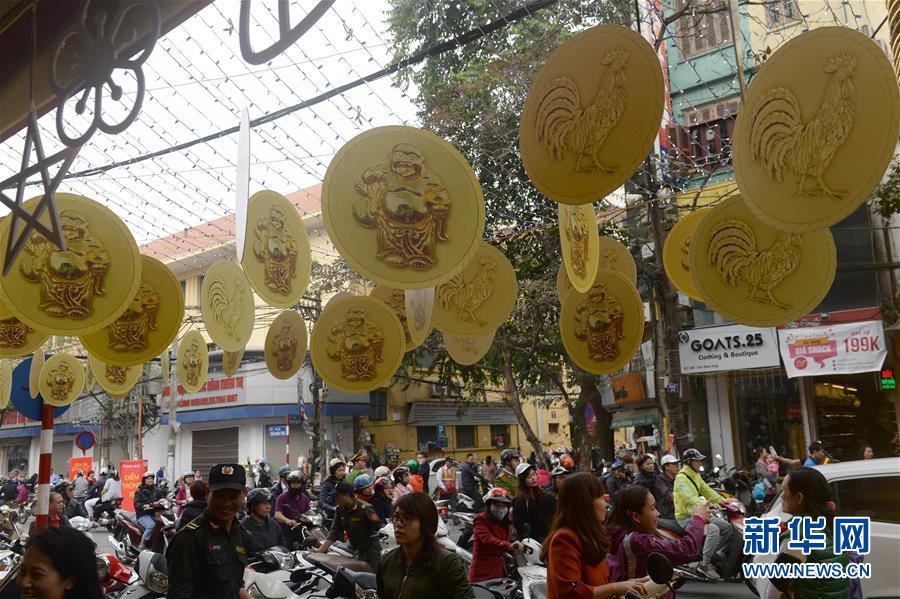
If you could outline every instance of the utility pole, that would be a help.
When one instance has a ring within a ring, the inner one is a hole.
[[[321,472],[320,481],[324,480],[324,474],[327,470],[327,455],[325,451],[325,426],[324,411],[321,398],[322,381],[315,369],[311,359],[311,355],[308,349],[306,359],[312,378],[309,388],[312,396],[313,408],[313,445],[312,450],[311,479],[314,480],[317,470]],[[304,320],[314,324],[322,312],[321,298],[313,298],[304,296],[294,308],[299,311]]]
[[[177,479],[175,472],[175,461],[176,439],[177,432],[175,427],[177,414],[178,392],[178,372],[176,367],[173,371],[170,367],[170,390],[168,412],[167,467],[169,477],[173,489]],[[178,349],[178,338],[173,341],[171,353],[165,351],[162,358],[168,360],[170,355],[174,355],[177,363]]]

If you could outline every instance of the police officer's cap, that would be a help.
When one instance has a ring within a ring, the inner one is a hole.
[[[213,492],[226,489],[240,490],[244,490],[246,486],[246,473],[244,468],[240,464],[232,463],[227,463],[214,465],[209,473],[208,481],[209,485],[209,492]]]

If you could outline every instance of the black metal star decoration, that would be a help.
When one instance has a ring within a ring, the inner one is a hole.
[[[55,200],[55,193],[60,183],[80,150],[80,146],[66,148],[49,157],[45,156],[33,105],[28,113],[28,126],[22,158],[21,170],[16,174],[0,182],[0,201],[11,210],[9,233],[7,239],[3,270],[3,276],[7,275],[12,265],[33,231],[40,233],[61,250],[65,251],[65,240],[59,223]],[[31,214],[22,206],[28,177],[40,172],[44,194]],[[51,180],[48,167],[62,161],[62,166]],[[15,201],[9,198],[2,190],[17,186]],[[39,221],[45,210],[49,213],[50,229]],[[29,166],[32,146],[38,159],[36,164]],[[20,220],[26,223],[20,234],[18,231]]]

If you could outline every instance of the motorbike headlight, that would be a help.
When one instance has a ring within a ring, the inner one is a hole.
[[[159,594],[166,594],[168,586],[168,578],[166,573],[154,570],[149,573],[148,579],[146,582],[147,587],[152,591]]]
[[[98,580],[102,581],[106,579],[110,572],[110,566],[106,558],[101,556],[97,556],[96,559],[97,574]]]
[[[295,562],[293,555],[289,553],[277,553],[276,555],[280,569],[285,570],[291,570],[294,568]]]

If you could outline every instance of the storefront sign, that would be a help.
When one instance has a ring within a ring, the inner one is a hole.
[[[93,469],[93,458],[89,456],[84,457],[72,457],[69,461],[69,480],[74,481],[78,472],[81,471],[86,478],[88,473]]]
[[[830,374],[848,374],[880,371],[886,355],[886,348],[882,324],[881,320],[843,324],[836,324],[820,327],[784,330],[780,330],[778,335],[781,355],[789,378]]]
[[[287,437],[287,426],[283,424],[276,425],[267,425],[267,436],[270,438],[282,438]]]
[[[511,409],[502,403],[496,402],[467,404],[463,403],[437,402],[416,402],[412,404],[407,423],[418,426],[441,425],[468,425],[473,423],[484,424],[516,424],[517,420]]]
[[[888,390],[896,390],[896,381],[893,375],[892,370],[882,370],[881,377],[881,388],[883,391]]]
[[[679,336],[679,352],[682,374],[694,374],[779,366],[778,346],[775,328],[758,328],[739,325],[730,325],[680,331]]]
[[[617,377],[612,377],[611,382],[616,405],[617,404],[632,403],[643,401],[646,397],[644,390],[643,380],[641,373],[635,372]]]
[[[141,476],[147,468],[145,460],[128,460],[120,462],[119,471],[122,488],[123,502],[122,509],[129,512],[134,512],[134,494],[141,483]]]

